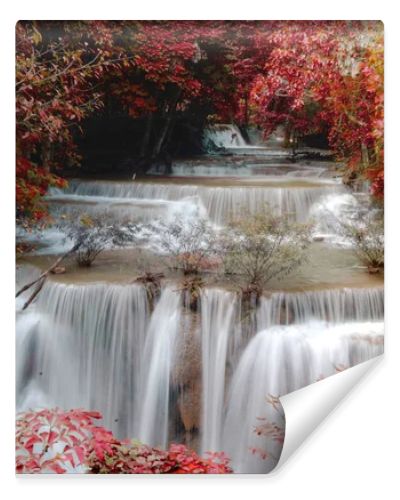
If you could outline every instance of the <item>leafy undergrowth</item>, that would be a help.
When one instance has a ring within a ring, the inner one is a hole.
[[[16,424],[16,473],[55,473],[59,474],[70,473],[149,474],[167,473],[174,474],[192,474],[196,473],[215,474],[230,473],[229,460],[223,453],[207,453],[208,458],[199,457],[196,453],[182,445],[172,444],[168,450],[162,450],[144,445],[136,441],[118,441],[112,432],[102,427],[95,425],[94,420],[102,418],[100,413],[78,409],[63,411],[57,408],[25,412],[18,414]]]

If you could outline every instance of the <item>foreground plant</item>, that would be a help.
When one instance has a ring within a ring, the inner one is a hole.
[[[103,417],[99,412],[81,410],[81,409],[65,411],[56,408],[25,412],[17,415],[16,428],[16,473],[101,473],[124,474],[145,473],[149,474],[162,473],[182,474],[187,473],[230,473],[229,460],[221,453],[208,454],[208,458],[199,457],[195,452],[188,449],[183,445],[171,445],[168,450],[162,450],[144,445],[136,441],[120,441],[108,430],[93,422]]]

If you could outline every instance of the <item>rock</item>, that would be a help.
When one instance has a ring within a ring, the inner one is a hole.
[[[194,429],[198,429],[200,424],[201,410],[201,397],[202,393],[201,388],[201,382],[198,380],[194,380],[192,384],[188,385],[181,394],[178,401],[178,406],[181,419],[186,432],[189,432]]]
[[[186,308],[182,315],[180,329],[180,333],[177,345],[176,360],[172,375],[173,384],[179,388],[180,395],[177,402],[180,418],[186,432],[199,428],[201,413],[201,359],[200,326],[200,315],[193,312]]]
[[[53,274],[64,274],[66,272],[66,268],[62,266],[58,266],[51,270],[52,275]]]

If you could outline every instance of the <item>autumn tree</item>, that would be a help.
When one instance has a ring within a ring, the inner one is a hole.
[[[252,90],[252,104],[254,111],[254,120],[262,126],[267,134],[279,124],[283,124],[294,139],[298,136],[327,129],[329,143],[339,160],[344,160],[349,175],[361,175],[372,180],[372,192],[380,198],[383,194],[383,38],[380,25],[374,22],[334,21],[297,21],[275,23],[270,34],[266,34],[266,43],[274,46],[265,63],[264,69],[257,77]]]
[[[106,25],[101,22],[64,23],[60,22],[18,22],[16,29],[16,141],[17,163],[16,197],[17,203],[17,218],[41,219],[45,214],[42,198],[49,186],[62,186],[64,182],[56,174],[60,166],[77,161],[78,157],[74,145],[73,132],[87,115],[102,105],[101,95],[96,90],[96,84],[102,77],[106,66],[113,64],[110,50],[110,33]]]

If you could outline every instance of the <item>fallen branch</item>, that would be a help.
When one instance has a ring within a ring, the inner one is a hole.
[[[16,297],[17,297],[30,288],[38,282],[42,280],[43,278],[47,278],[47,276],[52,270],[58,266],[60,262],[73,253],[80,247],[82,243],[80,242],[75,245],[68,251],[59,257],[47,270],[40,274],[40,276],[33,281],[25,285],[17,292]],[[44,285],[42,284],[43,285],[39,287],[41,288]],[[24,308],[25,310],[25,305]]]
[[[43,277],[42,276],[41,280],[33,293],[30,297],[25,303],[22,308],[22,310],[24,310],[30,305],[41,290],[47,278],[47,275]]]

